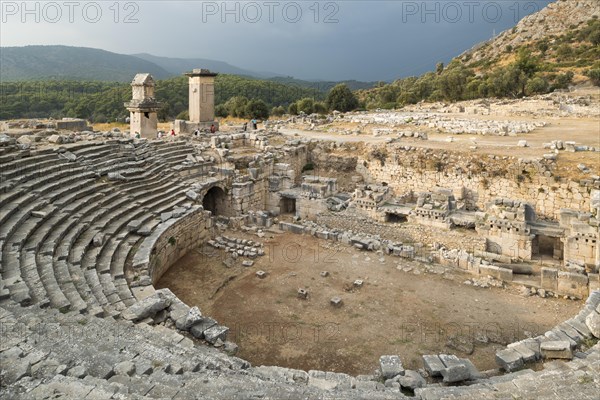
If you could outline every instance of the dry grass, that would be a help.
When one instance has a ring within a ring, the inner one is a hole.
[[[584,179],[589,179],[591,175],[600,175],[600,154],[593,152],[579,152],[575,153],[565,152],[561,152],[558,157],[557,162],[557,169],[553,174],[568,180],[577,181]],[[584,164],[591,170],[590,174],[583,174],[577,167],[578,164]]]

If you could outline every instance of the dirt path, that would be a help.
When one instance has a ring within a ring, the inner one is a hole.
[[[276,365],[307,370],[320,369],[357,374],[372,373],[377,366],[379,356],[385,354],[399,354],[408,368],[422,368],[421,355],[444,352],[470,358],[481,370],[495,368],[494,353],[504,343],[541,333],[578,312],[581,303],[564,300],[520,296],[515,289],[483,289],[461,284],[468,276],[456,271],[446,271],[436,266],[437,273],[422,273],[423,268],[397,258],[359,251],[344,245],[327,243],[311,237],[283,234],[264,241],[266,255],[249,268],[242,267],[240,260],[233,268],[226,268],[221,261],[223,254],[216,252],[209,256],[195,251],[184,257],[165,274],[157,286],[168,287],[189,305],[198,305],[203,313],[231,328],[230,339],[240,345],[240,356],[256,365]],[[334,295],[343,298],[343,307],[335,308],[328,303]],[[298,288],[306,288],[310,294],[306,301],[296,298]],[[268,272],[267,279],[258,279],[254,273],[260,269]],[[355,279],[363,279],[364,285],[358,289],[352,285]],[[229,236],[256,239],[239,233],[228,233]],[[453,349],[446,346],[452,337],[457,337]],[[320,271],[329,271],[329,277],[321,277]]]
[[[401,141],[414,146],[450,150],[463,150],[472,151],[468,148],[476,142],[479,152],[487,152],[491,151],[495,154],[506,155],[514,155],[515,151],[524,156],[539,156],[549,151],[543,148],[543,144],[553,140],[574,141],[580,144],[596,147],[600,147],[600,119],[580,118],[555,118],[546,120],[549,124],[526,134],[520,134],[516,137],[508,136],[472,135],[473,134],[455,135],[447,133],[440,133],[428,132],[429,137],[427,141],[402,137]],[[314,139],[335,141],[345,143],[359,142],[372,143],[384,143],[386,139],[393,136],[380,136],[376,137],[369,134],[353,135],[345,135],[315,131],[306,131],[298,129],[281,128],[283,135],[292,136],[297,135]],[[518,140],[527,140],[530,147],[526,148],[517,147]],[[424,130],[407,124],[406,129]],[[453,136],[455,142],[447,142],[448,136]],[[464,116],[457,115],[457,118],[470,119]],[[527,121],[532,119],[523,118],[519,121]]]

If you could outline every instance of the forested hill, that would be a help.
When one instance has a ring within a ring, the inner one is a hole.
[[[0,83],[0,116],[1,120],[22,118],[73,117],[84,118],[94,122],[103,122],[123,119],[129,114],[122,104],[131,99],[131,88],[129,83],[81,81],[43,80],[45,81],[5,82]],[[269,110],[273,107],[282,106],[286,108],[292,103],[303,98],[322,100],[326,94],[322,91],[293,85],[231,75],[222,74],[216,77],[215,85],[216,103],[218,109],[233,97],[259,100],[265,103]],[[156,97],[163,105],[158,117],[163,120],[170,120],[178,116],[185,118],[185,113],[188,108],[188,78],[183,76],[156,81]]]
[[[104,50],[82,47],[60,46],[25,46],[23,47],[2,47],[0,53],[0,75],[2,82],[48,79],[61,80],[75,80],[121,82],[130,82],[137,72],[149,72],[157,79],[163,79],[173,75],[173,74],[153,63],[133,56],[114,53]]]

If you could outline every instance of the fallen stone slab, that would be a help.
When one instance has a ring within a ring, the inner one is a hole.
[[[452,383],[459,382],[470,379],[470,374],[468,368],[463,364],[458,364],[456,365],[452,365],[442,369],[441,373],[443,377],[443,383]]]
[[[189,190],[185,192],[186,197],[193,201],[196,201],[198,198],[198,194],[195,192],[191,190]]]
[[[402,364],[400,357],[396,355],[384,355],[379,358],[380,368],[381,374],[384,379],[390,379],[395,377],[399,375],[404,375],[405,371]]]
[[[196,324],[190,329],[190,333],[195,337],[199,339],[204,339],[204,332],[214,326],[218,323],[213,319],[209,317],[204,317],[202,321]]]
[[[585,321],[586,325],[590,331],[592,335],[596,337],[596,338],[600,338],[600,314],[597,312],[592,312],[586,317]]]
[[[223,351],[227,354],[231,356],[234,356],[238,351],[239,347],[238,345],[234,343],[229,341],[225,341],[223,347]]]
[[[158,312],[163,310],[169,306],[171,302],[164,293],[160,291],[156,291],[154,294],[134,304],[123,312],[123,318],[128,320],[137,321],[150,317],[152,317]]]
[[[513,343],[508,345],[509,348],[513,349],[519,353],[524,362],[524,363],[533,362],[539,359],[541,355],[539,348],[539,343],[531,339],[533,343],[529,342],[525,343],[521,342]],[[537,349],[534,348],[537,347]]]
[[[140,220],[131,220],[127,225],[127,230],[132,233],[137,231],[141,226],[142,225],[142,221]]]
[[[62,136],[58,135],[52,135],[47,138],[48,142],[56,144],[62,144],[63,142],[64,141]]]
[[[219,339],[224,342],[226,341],[226,338],[230,328],[220,325],[216,325],[204,331],[204,339],[210,343],[214,345],[217,341]]]
[[[437,377],[442,376],[441,371],[446,367],[438,355],[423,355],[422,358],[423,358],[424,366],[425,370],[429,373],[429,375],[433,377]]]
[[[503,369],[508,372],[515,371],[523,368],[524,364],[523,359],[520,353],[513,349],[508,348],[498,351],[495,358],[498,365]]]
[[[195,325],[203,320],[203,317],[198,307],[194,306],[195,307],[190,308],[186,316],[176,321],[176,325],[177,329],[183,330],[187,331]]]
[[[479,371],[475,365],[468,359],[460,359],[460,362],[466,367],[469,372],[469,380],[474,380],[481,379],[483,376]]]
[[[417,372],[412,370],[406,370],[403,376],[398,377],[398,381],[403,389],[404,388],[414,391],[415,389],[425,387],[426,383],[425,379]]]
[[[109,172],[107,176],[110,181],[125,181],[126,179],[123,175],[118,172]]]
[[[544,358],[549,359],[573,359],[573,354],[570,345],[569,341],[560,340],[555,341],[550,341],[542,342],[540,346],[541,353]]]

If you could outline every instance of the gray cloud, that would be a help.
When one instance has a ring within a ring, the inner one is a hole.
[[[204,1],[144,1],[120,2],[116,8],[113,1],[74,1],[75,5],[65,6],[66,2],[28,2],[26,11],[20,1],[2,1],[2,22],[0,30],[2,46],[20,46],[30,44],[60,44],[99,48],[125,54],[144,52],[162,56],[206,58],[220,60],[248,69],[275,72],[300,78],[335,80],[348,79],[371,80],[389,80],[408,75],[416,75],[432,69],[437,61],[445,62],[470,47],[514,25],[522,17],[547,5],[550,0],[530,1],[384,1],[244,1],[240,2]]]

